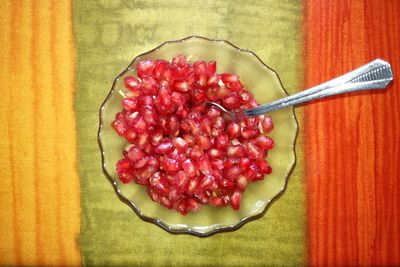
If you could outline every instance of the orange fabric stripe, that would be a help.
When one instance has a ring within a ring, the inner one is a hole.
[[[308,202],[309,264],[322,266],[331,265],[400,265],[400,185],[399,181],[400,173],[400,91],[399,84],[396,80],[387,92],[366,93],[341,96],[309,105],[305,109],[305,121],[306,175]],[[330,79],[376,58],[383,58],[392,63],[395,79],[399,78],[400,64],[400,1],[392,0],[383,1],[365,0],[350,1],[342,0],[335,1],[309,0],[305,8],[305,56],[306,64],[305,87],[309,87]]]
[[[0,210],[0,264],[39,265],[80,265],[80,253],[76,241],[80,228],[79,180],[76,168],[76,135],[73,108],[74,70],[75,56],[71,18],[72,10],[71,2],[67,0],[59,1],[9,1],[3,1],[0,11],[0,56],[0,80],[2,87],[2,99],[0,103],[0,176],[2,184],[0,188],[0,202],[2,206]]]

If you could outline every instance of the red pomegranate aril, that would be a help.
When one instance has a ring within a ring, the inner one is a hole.
[[[236,178],[236,180],[237,188],[242,191],[244,191],[247,186],[248,182],[247,178],[245,177],[247,176],[241,175]]]
[[[184,133],[183,138],[188,144],[188,146],[192,146],[196,143],[196,139],[193,135],[189,134],[185,134]]]
[[[166,154],[171,153],[174,149],[173,143],[172,143],[171,139],[167,138],[164,138],[158,146],[154,148],[154,151],[159,154]]]
[[[232,146],[228,146],[227,151],[227,156],[230,157],[241,157],[245,155],[245,150],[243,146],[241,145],[230,145]]]
[[[216,148],[212,148],[208,150],[208,155],[213,158],[224,158],[225,156],[225,152]]]
[[[136,169],[140,169],[144,167],[144,165],[145,167],[148,161],[148,157],[142,157],[142,158],[137,160],[137,161],[133,163],[134,168]]]
[[[241,97],[238,93],[234,92],[232,92],[223,98],[223,103],[224,107],[229,108],[227,109],[232,109],[239,108],[241,105],[242,98]]]
[[[262,128],[264,133],[266,134],[272,131],[274,127],[272,120],[270,116],[266,115],[262,121],[261,124]]]
[[[197,144],[200,148],[204,150],[208,150],[210,148],[211,144],[211,140],[207,137],[203,135],[198,135],[197,137],[196,135],[196,140]]]
[[[130,111],[132,112],[137,110],[137,102],[138,102],[136,98],[124,98],[121,103],[123,108],[128,111]]]
[[[142,116],[139,116],[135,119],[133,127],[137,133],[143,133],[147,131],[148,129],[147,130],[148,125]]]
[[[228,145],[229,138],[228,135],[224,134],[222,134],[215,137],[215,144],[218,149],[222,149],[222,150],[226,148]]]
[[[190,159],[188,159],[182,163],[182,167],[185,173],[188,177],[194,177],[196,176],[198,172],[196,167],[192,160]]]
[[[229,139],[233,139],[239,136],[240,130],[240,128],[238,124],[234,122],[230,122],[232,123],[229,123],[226,129]]]
[[[225,84],[227,83],[238,82],[239,80],[239,76],[235,74],[226,73],[222,73],[224,74],[221,74],[221,79]]]
[[[223,207],[225,204],[224,200],[220,197],[213,197],[211,198],[210,198],[209,202],[212,206],[219,207]]]
[[[188,147],[188,142],[180,137],[176,137],[172,139],[173,145],[174,143],[175,148],[177,148],[180,153],[182,153],[186,152],[186,151]]]
[[[137,141],[136,143],[138,147],[143,149],[148,143],[149,134],[147,133],[140,133],[142,134],[138,134]]]
[[[257,163],[257,165],[261,173],[265,174],[269,174],[273,171],[272,170],[268,163],[264,160],[258,160]]]
[[[234,185],[235,186],[233,182],[227,179],[223,179],[219,181],[219,184],[222,188],[227,189],[234,189]]]
[[[205,155],[201,157],[198,162],[198,168],[203,174],[207,174],[211,173],[212,169],[211,163],[206,155]]]
[[[156,65],[156,62],[152,60],[144,60],[137,63],[136,67],[138,75],[140,78],[149,77],[153,75],[153,71]]]
[[[199,184],[199,187],[203,189],[212,189],[216,187],[215,177],[209,174],[206,174],[201,180]]]
[[[208,76],[215,74],[216,70],[216,61],[214,60],[210,61],[209,61],[207,65],[207,75],[210,75]]]
[[[209,86],[213,88],[218,89],[216,88],[218,85],[219,80],[220,82],[220,76],[217,74],[212,74],[209,78],[207,84]]]
[[[183,199],[179,201],[177,206],[176,209],[179,212],[183,215],[185,215],[189,212],[189,208],[188,208],[186,200]]]
[[[135,147],[131,147],[128,152],[128,156],[130,160],[135,161],[136,161],[144,157],[144,153],[140,149]]]
[[[141,82],[136,78],[132,76],[128,76],[124,78],[124,83],[126,88],[130,90],[136,94],[139,94],[140,86],[141,86]]]
[[[199,203],[198,203],[193,199],[188,199],[187,202],[187,206],[190,211],[195,213],[199,211],[201,207],[200,207]]]
[[[179,161],[176,160],[171,158],[164,157],[162,161],[161,162],[161,167],[163,167],[163,171],[164,170],[168,173],[173,174],[177,173],[181,168]]]
[[[143,118],[148,124],[152,125],[156,124],[158,120],[158,116],[155,111],[152,107],[153,106],[141,106],[140,109],[140,113]]]
[[[231,167],[230,168],[225,170],[225,177],[229,180],[233,181],[241,172],[240,167],[236,165]]]
[[[247,129],[242,129],[241,136],[245,139],[251,139],[256,137],[260,135],[260,133],[258,129],[249,129],[245,128]]]
[[[218,108],[203,103],[207,101],[215,101],[228,109],[238,111],[245,108],[255,107],[259,105],[251,92],[247,91],[236,74],[230,73],[217,74],[215,61],[198,61],[191,64],[184,55],[177,55],[169,62],[162,60],[141,60],[136,66],[138,77],[128,76],[124,78],[125,87],[124,98],[121,102],[122,111],[116,114],[112,126],[118,134],[127,140],[128,144],[122,153],[123,159],[117,162],[117,172],[120,180],[124,183],[134,182],[147,187],[147,191],[152,200],[170,209],[174,208],[185,216],[189,211],[197,212],[201,206],[209,204],[218,207],[223,207],[230,204],[235,211],[239,209],[242,195],[249,183],[264,179],[264,175],[270,174],[272,170],[265,158],[274,145],[273,140],[265,135],[273,129],[272,119],[267,115],[236,121],[227,120]]]
[[[197,145],[195,145],[191,147],[189,151],[188,149],[188,155],[189,157],[195,159],[199,159],[202,155],[203,157],[204,153],[203,149],[202,149]]]
[[[141,90],[144,94],[153,95],[157,93],[157,82],[154,78],[150,77],[146,77],[142,79]]]
[[[260,147],[264,149],[270,150],[271,149],[274,147],[274,143],[272,139],[264,135],[259,135],[255,140],[256,144]]]
[[[176,91],[181,92],[188,92],[189,90],[189,85],[187,81],[183,80],[177,80],[173,83],[173,87]]]
[[[206,75],[207,73],[207,63],[204,61],[198,61],[193,64],[194,71],[198,76],[202,75]]]
[[[150,134],[150,143],[154,146],[158,146],[161,142],[161,141],[163,138],[163,133],[161,129],[159,129],[155,131]]]
[[[251,118],[246,118],[245,120],[246,128],[249,129],[254,129],[258,130],[259,125],[259,121],[258,117],[249,117]]]
[[[145,105],[150,106],[154,105],[154,100],[152,96],[148,95],[140,95],[138,98],[138,104],[141,105]]]
[[[224,160],[222,159],[216,158],[214,158],[210,160],[211,164],[214,168],[218,170],[222,170],[224,167]]]
[[[240,206],[241,196],[242,198],[242,193],[239,191],[235,191],[232,195],[230,199],[232,207],[235,210],[239,210]]]
[[[176,135],[179,131],[179,126],[180,128],[179,122],[179,118],[178,120],[177,116],[172,115],[167,118],[166,126],[168,130],[168,132],[172,135]]]
[[[255,144],[251,141],[245,144],[246,151],[248,155],[251,159],[261,159],[263,158],[265,153]]]

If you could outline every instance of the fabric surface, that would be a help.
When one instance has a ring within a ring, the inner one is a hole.
[[[118,200],[110,184],[101,171],[100,157],[96,137],[98,122],[98,109],[109,90],[114,79],[130,62],[138,54],[153,48],[166,40],[177,39],[192,35],[198,35],[229,40],[240,47],[252,50],[279,73],[286,88],[292,93],[298,88],[301,75],[300,63],[301,47],[300,25],[302,8],[298,1],[249,1],[243,2],[221,1],[98,1],[76,0],[74,4],[74,26],[77,44],[77,87],[75,107],[77,117],[79,170],[81,182],[82,224],[80,243],[83,265],[170,265],[174,266],[191,264],[196,266],[247,265],[301,265],[304,261],[304,200],[302,182],[303,158],[300,152],[302,144],[300,135],[297,145],[298,164],[291,177],[285,194],[274,204],[263,218],[247,224],[239,230],[231,233],[221,233],[205,238],[183,235],[172,235],[154,225],[140,220],[129,207]]]
[[[80,229],[80,214],[79,181],[76,166],[76,138],[73,106],[74,78],[74,45],[72,32],[71,11],[71,1],[22,1],[2,0],[0,11],[0,81],[1,85],[0,124],[0,265],[80,265],[80,252],[75,241]]]
[[[400,86],[398,81],[400,70],[400,1],[393,0],[381,1],[368,0],[362,1],[336,1],[333,5],[321,0],[309,0],[305,9],[307,34],[305,39],[306,65],[306,88],[330,79],[377,58],[383,59],[391,63],[395,79],[385,92],[367,92],[338,97],[304,107],[305,112],[304,127],[306,164],[308,225],[309,251],[309,263],[313,265],[332,266],[400,266],[400,260],[400,141]]]

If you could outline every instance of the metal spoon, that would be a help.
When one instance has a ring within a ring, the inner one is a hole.
[[[377,59],[341,76],[326,82],[293,95],[283,98],[274,101],[257,107],[237,112],[235,111],[229,111],[219,104],[211,101],[206,101],[207,104],[213,105],[219,108],[223,111],[233,120],[240,120],[244,118],[256,116],[276,110],[284,108],[289,106],[296,105],[317,99],[339,94],[358,91],[374,89],[385,89],[389,83],[393,80],[393,75],[391,65],[387,62],[381,59]]]

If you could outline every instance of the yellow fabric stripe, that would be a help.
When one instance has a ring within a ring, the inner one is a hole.
[[[0,106],[0,177],[2,186],[0,188],[0,219],[0,264],[59,265],[80,265],[80,255],[76,240],[80,227],[80,214],[79,181],[76,169],[76,137],[73,107],[74,75],[74,49],[71,19],[72,6],[69,0],[55,1],[10,1],[2,1],[0,12],[0,81],[2,86]]]

